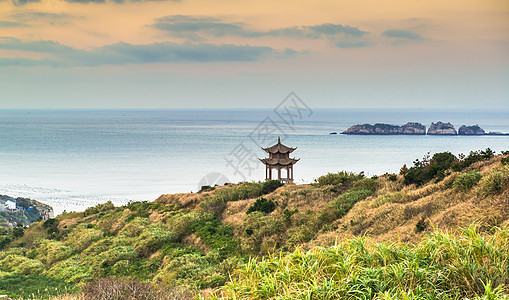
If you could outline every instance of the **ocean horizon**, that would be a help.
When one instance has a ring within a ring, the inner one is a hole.
[[[65,211],[79,211],[106,201],[119,205],[132,201],[152,201],[162,194],[198,191],[200,185],[221,174],[231,182],[264,180],[266,168],[256,159],[266,157],[262,148],[276,143],[279,136],[284,144],[298,148],[291,154],[300,160],[295,166],[294,175],[296,184],[313,182],[315,178],[329,172],[348,171],[363,172],[368,176],[397,173],[404,163],[408,166],[428,153],[447,151],[457,154],[490,148],[497,152],[509,150],[509,136],[362,136],[338,134],[353,125],[367,123],[384,123],[400,125],[410,122],[420,122],[428,128],[431,122],[451,122],[457,129],[462,125],[478,125],[487,131],[509,132],[508,111],[493,110],[413,109],[312,109],[293,112],[293,118],[276,109],[248,109],[109,110],[48,110],[19,109],[0,111],[0,194],[34,199],[52,205],[57,215]]]

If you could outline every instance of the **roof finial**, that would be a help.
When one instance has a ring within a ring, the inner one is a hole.
[[[278,144],[280,144],[281,143],[280,138],[278,135]]]

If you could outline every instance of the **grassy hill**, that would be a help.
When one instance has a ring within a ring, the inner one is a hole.
[[[79,212],[62,214],[56,218],[35,223],[14,237],[12,232],[0,237],[0,292],[16,297],[49,298],[58,295],[96,295],[114,290],[117,296],[134,287],[140,292],[138,299],[169,299],[192,298],[197,294],[212,298],[222,297],[238,299],[337,299],[461,299],[465,298],[492,299],[503,298],[509,285],[509,163],[509,152],[496,156],[488,149],[457,157],[449,153],[441,153],[418,160],[410,167],[403,166],[401,173],[368,178],[361,174],[342,172],[320,176],[314,184],[281,186],[277,181],[251,182],[214,187],[205,187],[198,193],[163,195],[153,202],[136,202],[119,208],[107,203]]]

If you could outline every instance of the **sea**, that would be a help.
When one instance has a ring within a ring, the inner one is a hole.
[[[261,148],[275,144],[279,136],[285,145],[298,148],[291,155],[300,159],[294,167],[295,184],[312,183],[316,178],[329,172],[347,171],[362,172],[367,176],[398,172],[404,164],[408,166],[425,155],[445,151],[457,154],[490,148],[498,153],[509,149],[509,136],[359,136],[338,134],[355,124],[372,123],[385,123],[401,125],[407,122],[419,122],[429,127],[431,122],[451,122],[458,129],[462,124],[471,125],[477,124],[487,131],[509,132],[509,111],[490,109],[483,110],[455,109],[322,109],[278,107],[271,109],[174,110],[0,110],[0,194],[34,199],[51,205],[57,215],[65,211],[82,211],[89,207],[109,201],[120,206],[131,201],[153,201],[162,194],[196,192],[204,185],[222,184],[226,182],[257,181],[265,179],[265,167],[258,159],[267,155]]]

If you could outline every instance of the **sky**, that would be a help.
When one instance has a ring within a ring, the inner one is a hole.
[[[198,108],[272,108],[293,91],[312,108],[430,108],[509,109],[509,1],[505,0],[309,0],[256,0],[0,0],[0,109],[105,108],[149,109]]]

